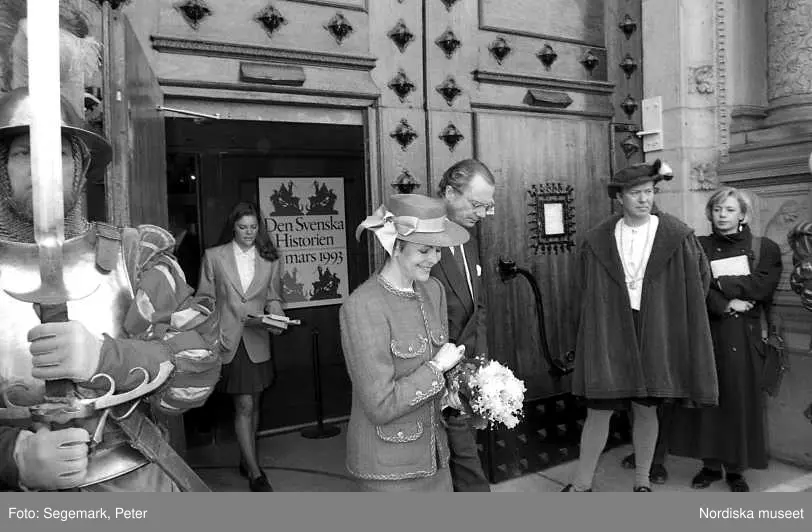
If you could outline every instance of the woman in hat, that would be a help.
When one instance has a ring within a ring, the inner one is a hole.
[[[464,349],[448,342],[445,292],[440,282],[430,276],[430,270],[440,259],[440,248],[464,244],[469,238],[468,231],[447,219],[444,201],[420,195],[400,194],[391,197],[387,208],[382,206],[357,227],[356,238],[365,229],[372,231],[389,256],[381,269],[351,294],[339,312],[343,350],[353,387],[352,406],[347,438],[347,469],[359,480],[362,491],[453,491],[448,465],[449,453],[446,433],[441,420],[441,400],[447,395],[444,374],[462,359]]]
[[[692,488],[703,489],[724,477],[732,492],[746,492],[750,489],[742,473],[747,468],[765,469],[768,463],[764,422],[764,402],[761,387],[762,352],[761,316],[765,305],[769,305],[778,285],[782,269],[781,253],[777,244],[770,239],[754,237],[746,221],[750,210],[748,199],[737,189],[725,187],[712,194],[706,206],[706,215],[712,226],[712,233],[699,239],[710,262],[713,278],[707,300],[719,385],[719,408],[683,410],[675,413],[670,441],[670,453],[704,460],[703,467],[692,480]]]

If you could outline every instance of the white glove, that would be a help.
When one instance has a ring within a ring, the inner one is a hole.
[[[463,358],[463,354],[465,349],[464,345],[457,346],[451,343],[445,343],[438,351],[432,360],[439,368],[441,372],[445,372],[451,369]]]
[[[32,377],[45,380],[68,379],[77,382],[86,382],[95,375],[98,367],[103,339],[92,334],[82,323],[75,321],[47,323],[36,326],[28,332],[28,340],[31,344],[29,349],[33,357]]]
[[[88,442],[90,437],[86,429],[72,428],[54,431],[42,427],[35,433],[25,430],[21,431],[15,443],[14,459],[18,469],[20,484],[27,489],[52,491],[72,488],[82,483],[86,476],[88,463]]]

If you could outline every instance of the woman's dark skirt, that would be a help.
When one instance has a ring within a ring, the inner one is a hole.
[[[271,385],[273,378],[273,366],[272,361],[254,363],[249,356],[242,340],[241,340],[234,357],[231,362],[222,366],[220,379],[216,389],[220,392],[228,394],[251,394],[260,393]]]

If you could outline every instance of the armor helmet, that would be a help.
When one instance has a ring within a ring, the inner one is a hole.
[[[83,141],[91,152],[91,159],[88,173],[98,169],[102,169],[112,160],[112,148],[109,142],[102,136],[88,129],[83,120],[74,107],[63,97],[61,103],[61,128],[63,135],[73,136]],[[4,139],[28,132],[32,117],[31,101],[27,87],[21,87],[6,94],[0,103],[0,139]]]

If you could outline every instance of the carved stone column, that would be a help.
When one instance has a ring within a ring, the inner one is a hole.
[[[711,2],[707,0],[643,0],[643,45],[644,97],[662,96],[663,151],[646,153],[647,162],[661,157],[674,169],[675,179],[660,186],[657,203],[664,211],[675,215],[696,229],[698,234],[707,234],[708,228],[704,210],[705,202],[709,192],[717,186],[717,166],[722,145],[728,145],[728,123],[727,106],[719,104],[726,101],[726,63],[719,61],[718,52],[719,30],[714,25],[721,0]]]
[[[767,125],[776,125],[789,122],[812,121],[812,0],[769,0],[767,16],[768,30],[768,99],[769,105]]]

